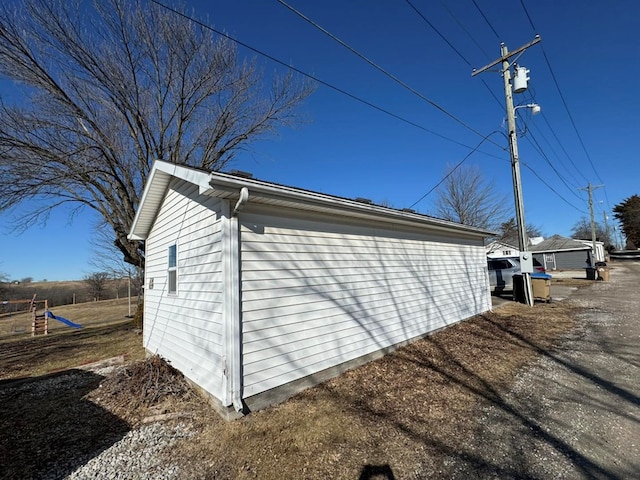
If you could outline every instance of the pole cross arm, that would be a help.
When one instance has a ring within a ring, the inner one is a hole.
[[[487,65],[479,69],[474,69],[472,72],[472,76],[475,76],[489,69],[498,64],[507,60],[513,56],[542,41],[540,35],[536,35],[536,37],[530,42],[520,47],[515,50],[510,52]]]

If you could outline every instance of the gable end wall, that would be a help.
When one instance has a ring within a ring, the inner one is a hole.
[[[165,197],[146,242],[144,331],[144,346],[151,354],[158,354],[166,359],[186,376],[218,399],[223,398],[223,336],[222,313],[223,286],[221,268],[220,199],[198,195],[198,186],[174,179]],[[178,292],[174,295],[167,294],[167,251],[171,244],[177,244],[178,282]],[[153,288],[148,287],[153,278]]]

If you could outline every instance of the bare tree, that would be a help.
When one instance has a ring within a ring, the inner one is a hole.
[[[572,228],[571,230],[573,238],[584,240],[592,240],[592,232],[590,220],[583,216]],[[601,223],[595,222],[595,227],[596,239],[604,243],[605,248],[609,249],[612,244],[612,240],[610,234],[607,230]]]
[[[107,272],[96,272],[89,275],[85,276],[84,281],[87,285],[94,300],[100,300],[103,292],[104,292],[108,284],[111,277]]]
[[[435,215],[441,218],[471,226],[493,230],[498,230],[500,226],[508,217],[511,204],[506,196],[498,194],[493,183],[485,179],[481,171],[476,166],[462,166],[452,170],[448,168],[447,175],[442,185],[437,191],[437,197],[435,201]]]
[[[512,246],[519,247],[519,241],[517,225],[515,218],[513,217],[507,221],[502,223],[498,229],[499,235],[495,239]],[[528,238],[537,237],[542,236],[541,228],[530,223],[526,228]]]
[[[0,195],[0,212],[28,200],[35,207],[16,225],[23,228],[47,218],[51,210],[63,204],[94,209],[112,230],[114,244],[128,264],[144,266],[143,243],[128,241],[126,237],[154,158],[211,170],[221,169],[256,138],[275,133],[278,127],[298,122],[294,109],[312,92],[312,85],[295,80],[291,74],[276,78],[265,91],[256,61],[241,61],[234,45],[178,15],[145,0],[106,0],[94,3],[66,0],[14,0],[0,5],[0,75],[21,87],[19,99],[0,99],[0,174],[4,180]]]
[[[4,294],[7,290],[7,288],[5,284],[9,281],[9,276],[3,272],[0,271],[0,295],[4,295]]]

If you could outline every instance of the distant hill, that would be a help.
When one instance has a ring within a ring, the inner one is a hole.
[[[91,290],[86,282],[82,281],[47,281],[45,282],[7,283],[0,285],[0,314],[4,310],[1,303],[6,300],[30,300],[35,293],[37,300],[48,300],[50,307],[90,302],[95,300]],[[101,295],[100,300],[123,298],[127,296],[128,285],[126,279],[108,281]],[[136,297],[138,293],[132,285],[132,295]]]

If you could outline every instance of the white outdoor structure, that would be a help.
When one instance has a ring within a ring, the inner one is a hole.
[[[485,247],[486,251],[487,258],[517,257],[519,257],[520,253],[519,248],[506,243],[498,241],[494,241],[489,244]]]
[[[484,241],[489,232],[412,213],[227,174],[206,172],[157,160],[150,173],[129,237],[146,242],[144,345],[151,354],[159,354],[216,399],[222,413],[232,417],[235,411],[261,408],[434,331],[491,309]]]

